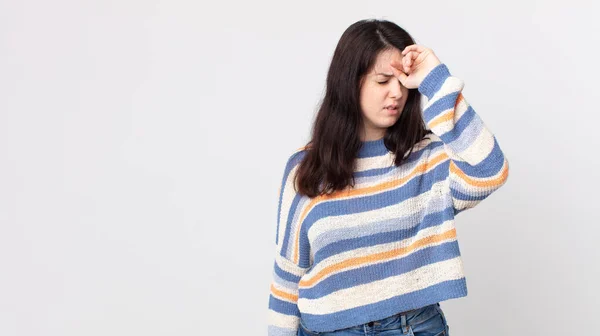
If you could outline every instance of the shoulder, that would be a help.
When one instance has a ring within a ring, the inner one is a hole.
[[[287,163],[286,167],[290,168],[299,164],[303,159],[307,153],[308,148],[309,150],[309,145],[307,145],[297,148],[288,155]]]
[[[289,154],[283,172],[282,183],[279,189],[280,193],[283,192],[284,188],[287,186],[289,179],[293,177],[294,181],[296,177],[298,167],[306,154],[307,147],[305,146],[296,149]],[[293,187],[294,191],[297,189]]]
[[[305,156],[309,147],[310,146],[304,146],[295,149],[288,154],[286,163],[285,168],[285,174],[286,176],[296,167],[301,163]]]

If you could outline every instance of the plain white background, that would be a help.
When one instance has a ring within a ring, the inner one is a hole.
[[[453,335],[556,335],[597,333],[599,257],[598,87],[599,69],[598,5],[588,1],[387,1],[371,2],[328,1],[293,3],[278,1],[90,1],[0,0],[0,336],[151,335],[265,335],[269,287],[273,263],[278,187],[287,157],[308,140],[310,125],[323,91],[328,64],[339,37],[350,24],[364,18],[390,19],[409,31],[419,43],[431,48],[456,76],[465,81],[464,96],[496,136],[512,167],[507,184],[477,207],[459,215],[456,222],[470,295],[441,303]]]

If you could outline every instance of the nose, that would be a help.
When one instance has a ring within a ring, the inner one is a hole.
[[[392,82],[390,90],[390,97],[394,99],[399,99],[402,97],[402,93],[400,81],[394,80],[390,81]]]

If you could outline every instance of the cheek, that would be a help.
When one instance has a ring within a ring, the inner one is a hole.
[[[409,95],[409,89],[405,88],[402,89],[403,95],[403,101],[406,101]]]
[[[387,96],[387,91],[381,87],[371,86],[366,88],[361,94],[361,102],[363,106],[367,107],[371,110],[376,109],[374,108],[380,107],[385,100]]]
[[[378,104],[381,105],[381,103],[386,101],[388,97],[390,92],[388,87],[382,86],[373,90],[373,101]]]
[[[376,84],[374,85],[369,85],[363,88],[361,92],[361,106],[366,109],[368,113],[377,113],[383,108],[385,104],[388,100],[389,92],[389,88],[383,85]],[[408,89],[404,89],[403,96],[407,96],[408,92]]]
[[[383,89],[379,89],[375,91],[374,90],[373,96],[372,94],[371,105],[372,105],[374,109],[382,109],[388,99],[388,91]]]

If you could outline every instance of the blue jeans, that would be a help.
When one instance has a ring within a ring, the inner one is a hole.
[[[297,336],[357,336],[361,335],[368,336],[374,335],[383,336],[398,336],[402,335],[415,336],[449,336],[449,327],[439,303],[437,303],[417,309],[401,313],[379,320],[343,329],[327,332],[317,332],[308,330],[303,324],[301,319]]]

